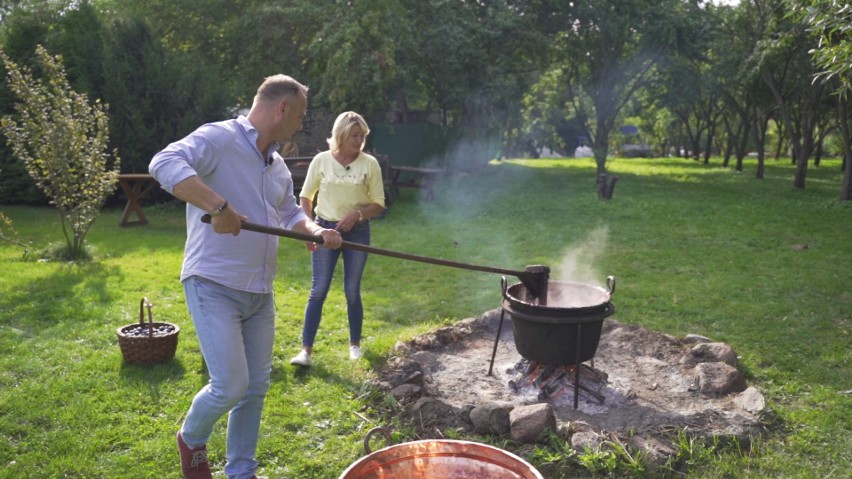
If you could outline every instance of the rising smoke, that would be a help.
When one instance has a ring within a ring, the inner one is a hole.
[[[609,230],[608,226],[599,226],[587,234],[585,238],[576,241],[568,246],[562,255],[559,264],[552,267],[551,278],[568,281],[597,285],[601,285],[601,278],[605,276],[597,269],[600,264],[600,259],[607,248]]]

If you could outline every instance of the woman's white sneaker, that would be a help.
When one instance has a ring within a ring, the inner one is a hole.
[[[350,345],[349,350],[349,354],[350,360],[356,360],[361,358],[363,354],[360,347],[355,345]]]
[[[310,355],[307,351],[303,350],[290,360],[290,365],[296,365],[300,366],[309,367],[312,365],[312,360]]]

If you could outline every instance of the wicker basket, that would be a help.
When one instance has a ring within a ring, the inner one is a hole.
[[[173,358],[175,354],[180,330],[177,325],[170,323],[153,322],[150,303],[147,298],[142,298],[140,305],[140,318],[139,323],[123,326],[117,329],[119,343],[125,362],[139,364],[150,364],[168,361]],[[144,313],[145,306],[148,310],[148,323],[145,322]]]

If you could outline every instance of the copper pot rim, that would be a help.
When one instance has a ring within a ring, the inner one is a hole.
[[[448,457],[470,459],[475,463],[480,462],[486,462],[506,469],[525,479],[544,479],[542,475],[530,464],[522,458],[508,451],[489,445],[472,441],[441,439],[430,440],[426,439],[391,445],[375,451],[363,457],[348,467],[338,479],[354,479],[364,477],[374,477],[369,474],[377,472],[383,467],[390,464],[396,465],[403,462],[421,460],[425,458],[435,458]]]

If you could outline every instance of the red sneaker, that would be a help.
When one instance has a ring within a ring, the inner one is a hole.
[[[176,437],[180,455],[182,472],[185,479],[212,479],[212,476],[208,461],[206,445],[196,448],[191,448],[186,445],[181,436],[179,430]]]

